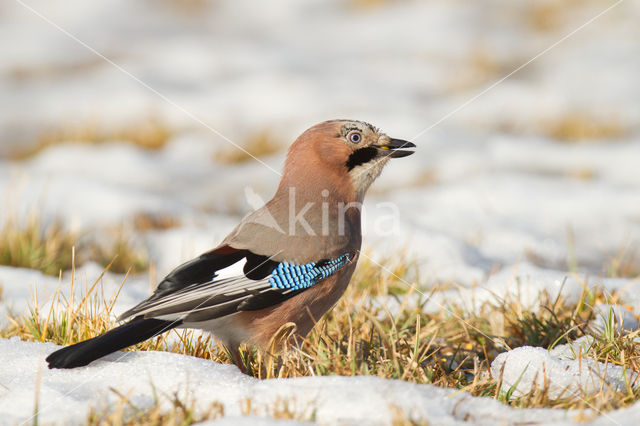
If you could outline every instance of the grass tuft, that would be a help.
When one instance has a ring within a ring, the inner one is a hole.
[[[543,127],[547,129],[547,134],[553,139],[569,143],[575,143],[602,140],[616,140],[625,136],[628,130],[624,125],[617,120],[612,118],[598,118],[586,113],[575,112],[561,117],[554,121],[546,123]]]
[[[224,417],[224,406],[220,403],[213,403],[205,410],[196,410],[194,402],[183,401],[176,393],[171,396],[160,396],[154,393],[154,401],[151,406],[142,408],[135,405],[128,396],[115,389],[110,390],[120,398],[114,406],[107,405],[99,409],[94,408],[89,411],[86,424],[90,426],[107,425],[180,425],[185,426],[218,419]],[[169,410],[163,403],[166,399],[169,403]]]
[[[78,267],[90,259],[104,266],[111,264],[111,272],[124,274],[128,272],[137,273],[147,270],[149,266],[149,260],[145,248],[132,245],[134,231],[141,233],[157,229],[167,229],[177,225],[177,221],[169,216],[153,216],[141,213],[134,217],[131,223],[111,229],[99,238],[80,238],[76,233],[68,231],[58,220],[47,223],[42,220],[38,214],[30,214],[23,222],[10,217],[0,229],[0,265],[4,265],[39,270],[46,274],[57,276],[61,272],[72,269],[72,251],[75,246],[81,255],[75,258],[75,263]]]
[[[133,225],[136,231],[143,232],[154,230],[165,230],[177,227],[180,223],[179,220],[174,217],[167,215],[157,215],[144,212],[139,212],[133,219]]]
[[[640,254],[637,247],[633,246],[626,246],[621,248],[615,253],[609,256],[608,264],[605,268],[605,272],[607,276],[617,278],[633,278],[640,277]]]
[[[254,158],[259,158],[274,154],[283,150],[284,146],[268,131],[263,131],[252,135],[241,145],[245,151],[240,150],[236,148],[226,150],[216,155],[216,161],[226,164],[235,164],[242,163],[253,160]]]
[[[76,243],[76,235],[65,230],[59,222],[44,224],[37,215],[31,214],[22,222],[11,218],[7,220],[0,230],[0,264],[9,266],[20,267],[39,270],[46,274],[57,275],[62,271],[70,269],[72,260],[71,255],[73,247]]]
[[[100,242],[94,242],[90,247],[90,258],[104,266],[111,265],[110,270],[112,272],[121,274],[128,273],[139,273],[148,269],[149,263],[148,254],[141,248],[133,247],[131,238],[129,238],[123,228],[113,229],[110,234],[105,236]]]
[[[164,147],[173,134],[171,130],[160,120],[152,116],[142,121],[117,128],[110,126],[104,126],[95,122],[91,122],[69,125],[56,129],[51,129],[42,134],[32,145],[11,153],[10,157],[15,160],[23,160],[34,156],[46,149],[61,144],[72,144],[95,145],[116,141],[122,141],[145,149],[158,150]]]

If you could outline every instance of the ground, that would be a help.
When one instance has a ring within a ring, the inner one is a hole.
[[[483,424],[554,423],[632,424],[638,410],[638,315],[640,311],[640,94],[637,83],[640,7],[633,1],[576,0],[563,4],[507,0],[410,2],[383,1],[299,2],[281,0],[267,3],[190,1],[70,1],[62,5],[36,0],[9,2],[0,6],[0,99],[0,314],[0,424],[19,424],[27,422],[88,424],[127,418],[140,423],[185,421],[266,422]],[[416,154],[390,164],[369,192],[365,205],[364,252],[352,288],[306,343],[307,352],[272,362],[248,353],[256,378],[242,375],[223,354],[171,334],[163,341],[111,356],[75,371],[47,371],[43,358],[57,346],[113,325],[115,316],[148,295],[158,279],[182,262],[216,245],[242,217],[274,194],[288,144],[307,127],[321,120],[344,117],[367,120],[392,136],[416,142]]]

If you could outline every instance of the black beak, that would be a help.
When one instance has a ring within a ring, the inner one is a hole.
[[[389,141],[381,145],[374,145],[378,151],[380,156],[387,156],[391,158],[400,158],[408,156],[414,153],[414,151],[407,151],[402,149],[409,148],[414,148],[417,146],[413,143],[408,141],[397,139],[390,139]]]

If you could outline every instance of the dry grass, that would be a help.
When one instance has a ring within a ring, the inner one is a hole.
[[[87,425],[170,425],[179,425],[184,426],[218,419],[224,417],[224,406],[219,403],[214,403],[206,410],[196,410],[193,402],[183,402],[176,393],[170,397],[164,397],[154,394],[154,403],[151,407],[140,408],[133,404],[128,395],[124,395],[114,389],[110,389],[120,398],[115,407],[107,405],[100,409],[93,408],[90,412],[87,419]],[[167,409],[161,402],[165,399],[170,402],[171,409]]]
[[[596,13],[611,5],[604,0],[567,0],[560,2],[549,0],[539,0],[534,2],[523,3],[524,11],[520,9],[520,16],[526,26],[539,33],[545,33],[556,34],[558,31],[575,22],[576,17],[587,16],[578,21],[581,22],[591,16],[590,12]]]
[[[541,292],[535,309],[525,307],[517,295],[486,303],[474,313],[455,305],[437,312],[425,312],[424,307],[430,296],[417,292],[404,277],[415,276],[414,265],[403,260],[383,262],[385,270],[363,257],[348,291],[334,309],[324,316],[300,346],[292,346],[280,353],[243,348],[242,353],[247,372],[258,378],[280,378],[331,375],[371,375],[464,390],[476,396],[489,396],[515,407],[543,407],[608,410],[626,406],[638,400],[639,391],[631,387],[625,393],[604,389],[591,395],[551,398],[547,388],[534,390],[530,394],[514,398],[511,391],[500,390],[501,377],[492,377],[488,367],[498,354],[508,349],[526,345],[551,348],[587,334],[587,325],[594,317],[593,305],[599,303],[615,303],[618,299],[601,291],[585,289],[578,302],[570,303],[561,296],[553,297]],[[107,299],[103,296],[99,279],[83,291],[79,299],[56,296],[57,311],[40,312],[36,293],[29,315],[12,319],[11,325],[0,333],[0,337],[18,336],[22,339],[69,344],[100,334],[114,326],[112,308],[117,292]],[[90,423],[150,424],[159,421],[188,424],[196,419],[191,406],[174,398],[170,411],[157,405],[148,409],[136,409],[124,398],[118,408],[92,412]],[[620,364],[635,371],[640,370],[640,345],[633,340],[635,335],[623,335],[609,329],[596,338],[596,342],[585,355],[603,362]],[[168,345],[163,336],[138,344],[128,350],[160,350],[186,354],[224,363],[232,362],[225,349],[208,338],[191,331],[171,332],[178,333],[180,344]],[[285,326],[274,339],[272,347],[285,344],[292,329]],[[279,412],[274,406],[272,415],[299,412],[283,406]],[[223,415],[219,410],[213,409],[214,416]]]
[[[555,141],[568,144],[575,144],[601,142],[614,142],[620,140],[629,135],[630,129],[620,118],[613,116],[599,116],[592,113],[575,110],[560,114],[552,118],[540,118],[530,125],[524,122],[508,121],[503,121],[495,125],[494,130],[510,134],[537,134],[546,136]],[[583,179],[590,179],[596,176],[593,170],[579,168],[565,172],[568,177]],[[546,174],[558,175],[558,172],[547,170],[540,164],[540,171]]]
[[[577,112],[556,118],[556,120],[542,124],[542,128],[546,130],[547,135],[553,139],[570,143],[575,143],[600,140],[616,140],[621,138],[627,134],[628,129],[615,118],[607,118],[597,117],[586,113]]]
[[[149,266],[149,258],[144,248],[135,247],[132,242],[131,233],[121,228],[115,228],[102,238],[100,242],[95,242],[89,246],[90,258],[104,266],[111,264],[110,271],[121,274],[129,272],[134,273],[138,273],[147,270]]]
[[[164,0],[161,2],[177,11],[186,15],[201,14],[206,11],[210,8],[214,6],[214,2],[207,0]]]
[[[566,177],[577,180],[592,180],[598,177],[597,171],[587,167],[582,168],[578,168],[566,171],[565,174]]]
[[[71,260],[72,247],[76,244],[77,236],[67,231],[57,222],[44,224],[36,214],[30,214],[23,222],[13,218],[8,219],[0,230],[0,264],[39,270],[50,275],[58,275],[60,271],[71,269]]]
[[[250,136],[245,142],[241,144],[245,151],[243,151],[235,147],[226,150],[216,155],[215,160],[227,164],[235,164],[250,161],[256,158],[264,157],[284,150],[284,145],[275,138],[271,132],[265,130]]]
[[[9,317],[10,325],[0,332],[0,337],[7,338],[17,336],[22,340],[48,342],[64,345],[76,343],[103,333],[116,326],[112,310],[121,287],[109,297],[105,299],[102,287],[102,275],[94,282],[89,285],[81,286],[80,292],[75,291],[78,285],[73,268],[67,297],[59,290],[52,297],[50,308],[45,312],[41,311],[37,291],[33,296],[33,300],[28,314],[21,317]],[[193,331],[185,330],[178,333],[182,342],[182,345],[167,345],[164,335],[148,340],[128,349],[129,350],[162,350],[192,355],[221,362],[231,362],[223,348],[210,345],[210,338],[204,338]],[[103,274],[112,266],[108,265]]]
[[[72,61],[48,62],[43,62],[36,64],[23,63],[10,65],[7,75],[13,80],[20,83],[36,80],[45,79],[49,80],[56,77],[67,76],[76,76],[96,70],[105,65],[104,60],[97,56],[89,56],[84,58],[76,58]]]
[[[155,150],[162,149],[172,136],[172,131],[160,120],[150,117],[143,121],[123,126],[119,128],[112,126],[105,126],[95,122],[87,122],[62,126],[56,129],[51,129],[45,132],[32,144],[28,145],[28,149],[22,149],[11,153],[10,158],[17,160],[23,160],[33,156],[50,147],[64,143],[71,144],[96,145],[116,141],[123,141],[142,148]]]
[[[181,224],[177,218],[167,215],[159,215],[142,212],[135,215],[133,219],[133,227],[140,232],[145,232],[153,230],[165,230],[177,227]]]
[[[90,412],[87,419],[87,425],[176,425],[186,426],[219,419],[225,416],[224,404],[215,401],[206,409],[196,409],[196,401],[183,401],[176,393],[172,395],[159,395],[154,391],[154,402],[151,406],[143,408],[135,406],[130,399],[129,395],[125,395],[114,389],[110,390],[118,396],[119,400],[115,405],[106,405],[99,409],[93,408]],[[299,410],[295,400],[277,398],[271,406],[265,407],[254,404],[252,398],[246,398],[242,403],[241,412],[243,416],[255,416],[281,420],[314,421],[314,410]],[[400,411],[397,418],[403,418]]]
[[[542,33],[556,30],[566,19],[567,15],[571,10],[571,5],[575,6],[576,1],[561,2],[545,1],[532,2],[529,6],[527,12],[523,15],[529,27],[538,32]]]
[[[138,232],[145,232],[154,229],[166,229],[175,225],[177,221],[165,216],[157,217],[144,214],[137,215],[129,226],[116,227],[110,230],[99,239],[93,238],[81,238],[75,233],[69,231],[62,226],[60,221],[45,223],[38,214],[32,213],[22,221],[10,217],[0,229],[0,264],[39,270],[46,274],[57,276],[61,272],[70,270],[72,266],[72,251],[75,246],[81,255],[75,258],[75,264],[80,265],[90,260],[94,261],[104,266],[111,264],[111,271],[118,273],[137,273],[147,270],[149,265],[148,257],[144,248],[135,246],[132,242],[136,234],[128,228],[134,227]]]
[[[640,253],[636,247],[623,247],[612,255],[608,256],[609,258],[608,264],[605,269],[607,276],[616,278],[620,277],[625,278],[640,278]]]
[[[453,92],[465,92],[485,84],[492,82],[510,70],[514,68],[510,58],[502,58],[496,55],[496,53],[479,42],[474,45],[464,59],[465,63],[459,67],[461,71],[450,76],[450,79],[445,82],[448,91]]]
[[[376,8],[394,3],[397,0],[351,0],[347,3],[347,7],[357,10],[367,10]]]

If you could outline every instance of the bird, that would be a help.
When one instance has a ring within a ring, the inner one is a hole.
[[[288,149],[281,179],[272,199],[244,218],[217,247],[175,268],[157,286],[152,295],[118,317],[123,324],[99,336],[57,350],[45,358],[50,369],[66,369],[84,366],[104,356],[176,328],[193,328],[207,331],[227,348],[235,364],[244,372],[244,366],[238,347],[243,344],[266,349],[271,339],[284,325],[293,323],[293,340],[300,342],[326,312],[334,306],[346,290],[358,261],[362,242],[361,223],[361,206],[366,192],[390,159],[405,157],[414,153],[415,144],[405,140],[391,138],[372,125],[359,120],[329,120],[315,125],[303,132]],[[220,272],[244,260],[242,272],[230,277],[220,277]]]

